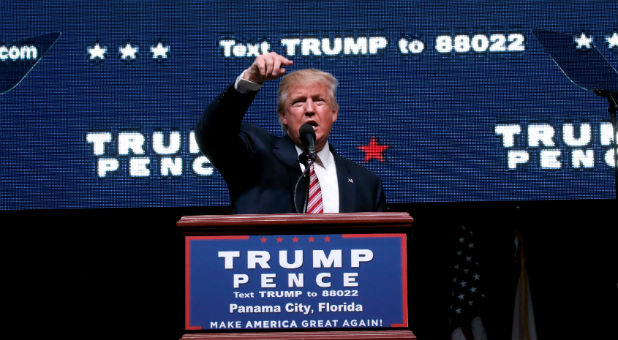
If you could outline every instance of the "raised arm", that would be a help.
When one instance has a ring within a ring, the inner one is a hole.
[[[240,133],[243,117],[257,93],[256,89],[266,81],[277,79],[287,72],[284,67],[292,65],[292,61],[273,52],[256,57],[252,64],[246,69],[235,83],[229,86],[216,98],[208,105],[195,129],[196,140],[200,149],[223,175],[242,164],[248,153],[247,147]]]

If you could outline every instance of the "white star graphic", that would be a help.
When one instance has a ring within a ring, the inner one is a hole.
[[[574,40],[577,45],[576,46],[577,49],[582,49],[584,48],[589,49],[593,48],[591,44],[593,40],[592,36],[588,37],[583,31],[579,36],[574,38]]]
[[[86,48],[89,55],[89,59],[92,60],[98,59],[99,60],[104,60],[105,58],[105,54],[107,50],[107,46],[102,46],[97,42],[94,46]]]
[[[614,48],[614,47],[618,48],[618,33],[616,32],[614,32],[611,37],[609,36],[606,37],[606,40],[608,44],[608,49]]]
[[[161,41],[155,46],[151,46],[150,51],[153,53],[152,58],[158,60],[167,59],[167,54],[169,51],[169,46],[167,45],[164,46]]]
[[[139,49],[138,46],[134,47],[129,43],[127,43],[123,46],[119,47],[119,51],[121,55],[121,59],[126,60],[131,59],[129,60],[134,60],[136,59],[136,55]]]

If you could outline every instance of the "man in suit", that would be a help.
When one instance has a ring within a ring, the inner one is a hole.
[[[196,128],[196,139],[201,150],[219,171],[227,182],[234,213],[291,213],[305,211],[303,205],[307,183],[301,181],[297,189],[297,183],[306,167],[299,160],[303,151],[303,146],[299,134],[299,128],[304,124],[311,124],[316,135],[315,146],[317,157],[313,167],[317,176],[319,203],[319,212],[332,213],[343,212],[384,211],[386,207],[385,198],[381,182],[377,176],[360,166],[337,155],[328,141],[328,136],[338,114],[336,95],[337,80],[330,74],[317,70],[301,70],[290,73],[282,78],[279,90],[278,115],[282,128],[286,134],[280,138],[254,125],[242,123],[243,116],[264,82],[282,77],[286,72],[285,67],[293,65],[291,60],[272,52],[257,57],[251,66],[244,71],[234,82],[207,107]]]

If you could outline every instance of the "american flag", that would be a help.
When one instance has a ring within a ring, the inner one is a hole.
[[[486,339],[484,328],[482,323],[481,310],[485,296],[481,288],[481,276],[479,270],[478,244],[473,231],[469,230],[466,226],[461,225],[457,227],[455,234],[455,260],[451,268],[450,301],[450,328],[452,332],[451,339],[460,339],[471,340]]]

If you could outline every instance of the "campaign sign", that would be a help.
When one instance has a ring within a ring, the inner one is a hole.
[[[407,282],[406,233],[388,233],[384,234],[330,234],[312,235],[186,236],[186,330],[350,328],[380,328],[407,327]]]

